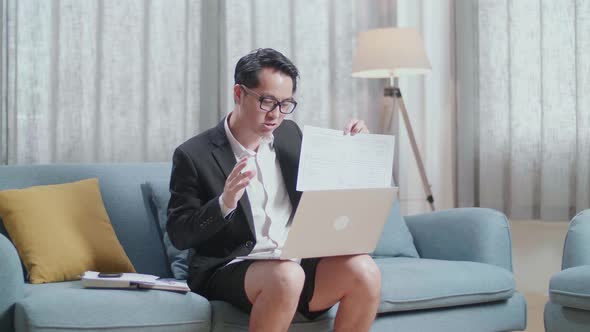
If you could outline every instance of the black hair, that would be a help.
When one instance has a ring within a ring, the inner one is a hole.
[[[234,78],[235,84],[242,84],[249,88],[256,88],[259,84],[258,73],[264,68],[270,68],[278,71],[291,77],[293,84],[292,92],[295,93],[297,86],[297,79],[299,75],[298,69],[296,67],[288,58],[281,53],[271,48],[259,48],[242,57],[238,62],[235,69]]]

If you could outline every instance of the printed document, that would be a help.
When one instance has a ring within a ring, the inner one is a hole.
[[[393,163],[395,143],[395,137],[390,135],[363,134],[349,135],[344,135],[342,130],[335,130],[308,126],[304,126],[297,186],[297,191],[328,190],[372,188],[386,188],[392,186]]]

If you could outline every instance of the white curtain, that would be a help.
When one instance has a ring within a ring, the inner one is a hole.
[[[464,60],[465,70],[460,76],[459,89],[465,92],[460,98],[459,117],[458,163],[459,181],[459,206],[477,205],[499,209],[514,218],[557,220],[567,220],[577,212],[590,206],[590,99],[590,59],[587,55],[590,51],[590,2],[582,0],[482,0],[476,3],[464,2],[460,4],[464,12],[458,25],[469,38],[463,38],[458,60]],[[480,62],[473,62],[468,58],[477,58]]]
[[[374,132],[377,128],[385,80],[353,79],[350,74],[357,33],[368,29],[398,25],[417,27],[423,34],[433,71],[427,76],[402,79],[400,83],[438,207],[445,208],[454,206],[453,153],[452,127],[454,105],[452,1],[352,0],[230,0],[218,1],[196,0],[99,0],[77,1],[0,0],[2,11],[2,97],[0,116],[2,163],[15,164],[77,162],[169,161],[173,148],[186,139],[215,124],[232,109],[233,69],[239,57],[258,47],[273,47],[291,58],[300,70],[301,78],[296,97],[300,105],[292,118],[302,126],[306,124],[340,129],[351,118],[365,119]],[[427,211],[425,198],[405,132],[401,130],[399,146],[399,180],[403,209],[407,212]]]
[[[202,82],[201,67],[202,42],[201,37],[201,19],[203,7],[202,1],[130,0],[79,1],[75,0],[46,1],[26,0],[6,0],[2,2],[3,18],[2,63],[2,114],[2,158],[5,163],[14,164],[67,162],[111,162],[157,160],[169,160],[173,147],[205,126],[213,123],[212,118],[218,118],[199,112],[203,105],[200,86]]]
[[[415,134],[419,149],[421,153],[437,210],[455,207],[455,178],[455,140],[456,98],[455,59],[454,0],[430,0],[408,1],[397,1],[397,26],[418,28],[422,35],[427,53],[433,70],[424,76],[401,77],[399,84]],[[402,210],[407,214],[429,211],[418,170],[405,129],[402,125],[399,129],[399,181]]]

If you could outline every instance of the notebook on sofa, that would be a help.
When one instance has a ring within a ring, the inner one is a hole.
[[[173,279],[163,279],[153,275],[133,273],[121,273],[120,276],[105,275],[95,271],[86,271],[81,278],[82,286],[86,288],[99,288],[132,289],[136,288],[143,289],[147,289],[164,290],[185,293],[191,291],[186,282]]]

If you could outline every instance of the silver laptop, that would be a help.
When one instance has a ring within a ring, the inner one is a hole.
[[[289,259],[346,255],[369,253],[374,251],[380,238],[384,226],[394,202],[397,197],[398,187],[389,188],[332,190],[324,191],[307,191],[303,193],[283,248],[267,252],[262,252],[247,256],[236,257],[240,259],[259,259],[263,260],[276,259]]]

